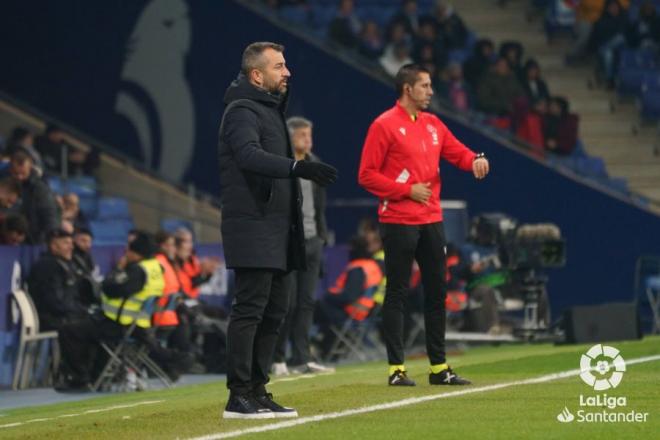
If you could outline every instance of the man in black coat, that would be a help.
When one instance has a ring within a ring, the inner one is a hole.
[[[27,240],[28,244],[43,244],[48,232],[59,227],[60,219],[54,195],[48,186],[37,174],[33,168],[33,159],[27,150],[19,146],[11,156],[9,171],[12,177],[21,183],[22,190],[21,203],[21,213],[28,219],[29,227]]]
[[[286,66],[281,45],[265,42],[250,44],[243,53],[241,74],[228,88],[224,99],[226,106],[219,134],[219,153],[222,207],[222,237],[227,267],[235,270],[236,291],[228,328],[228,361],[227,384],[231,395],[223,414],[224,418],[265,418],[298,416],[295,410],[278,405],[266,391],[268,372],[280,327],[287,312],[289,283],[288,272],[306,267],[301,207],[301,190],[296,177],[311,180],[323,186],[336,181],[337,169],[320,162],[294,160],[284,116],[290,73]]]

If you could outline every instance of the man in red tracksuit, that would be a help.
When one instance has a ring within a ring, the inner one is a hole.
[[[418,65],[404,65],[395,77],[397,91],[400,97],[395,106],[377,117],[370,127],[364,144],[359,171],[359,184],[380,199],[379,218],[385,253],[386,293],[383,309],[383,326],[390,368],[388,385],[414,386],[415,382],[407,376],[404,364],[403,333],[405,303],[413,259],[420,267],[425,296],[425,320],[427,351],[431,365],[429,380],[431,384],[465,385],[471,383],[453,372],[446,362],[445,351],[445,306],[446,290],[445,243],[440,202],[441,179],[439,173],[440,160],[444,159],[463,170],[472,172],[477,179],[485,178],[489,170],[489,164],[483,153],[476,154],[461,143],[435,115],[423,111],[428,107],[433,94],[429,72]]]

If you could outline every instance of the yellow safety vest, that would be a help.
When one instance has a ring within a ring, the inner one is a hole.
[[[386,287],[387,279],[384,273],[383,276],[378,286],[376,291],[372,297],[375,303],[383,305],[386,291]],[[384,261],[385,257],[384,251],[380,250],[373,255],[373,259],[380,261]]]
[[[124,325],[131,325],[134,321],[138,321],[136,325],[143,328],[147,328],[151,327],[151,314],[142,310],[145,301],[154,296],[159,297],[163,295],[165,283],[162,269],[158,260],[154,258],[150,258],[139,262],[138,265],[145,271],[146,277],[146,281],[141,291],[132,295],[127,298],[111,298],[102,293],[102,306],[104,314],[110,319]]]

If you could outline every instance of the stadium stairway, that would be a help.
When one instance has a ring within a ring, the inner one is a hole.
[[[540,64],[545,78],[553,94],[567,97],[570,101],[571,109],[580,115],[580,136],[589,155],[603,157],[610,175],[626,178],[631,190],[649,199],[656,210],[660,208],[660,158],[657,154],[658,140],[657,127],[640,123],[639,110],[633,101],[618,100],[616,93],[592,87],[593,69],[591,65],[568,67],[564,64],[565,55],[571,46],[571,38],[560,34],[549,43],[543,29],[543,17],[529,18],[528,10],[530,2],[526,0],[508,0],[504,6],[498,6],[496,1],[470,0],[453,1],[453,5],[469,27],[480,37],[491,38],[496,44],[508,40],[518,40],[525,46],[525,58],[534,57]]]

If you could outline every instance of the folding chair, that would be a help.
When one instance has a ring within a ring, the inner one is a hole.
[[[148,356],[149,348],[133,336],[137,325],[137,320],[124,329],[123,336],[116,342],[102,341],[100,345],[110,358],[92,386],[93,391],[103,390],[108,391],[112,390],[123,391],[131,390],[132,384],[127,383],[127,372],[130,368],[136,375],[139,382],[145,387],[150,374],[156,377],[167,388],[171,388],[173,385],[167,374]],[[142,313],[152,315],[156,308],[159,296],[154,296],[143,302]],[[139,385],[137,389],[141,389]]]
[[[334,333],[335,339],[326,357],[326,361],[331,361],[337,358],[341,358],[348,359],[353,356],[360,361],[365,361],[379,358],[385,351],[383,345],[374,334],[377,327],[377,318],[379,315],[380,305],[376,304],[365,320],[357,321],[351,318],[346,319],[341,326],[334,325],[330,326],[330,330]]]
[[[28,293],[22,290],[17,290],[12,293],[12,298],[19,310],[21,325],[19,333],[19,343],[12,385],[12,389],[16,390],[28,387],[32,384],[32,373],[34,369],[38,355],[41,341],[51,341],[52,356],[49,371],[49,375],[46,382],[50,382],[59,363],[60,354],[58,340],[58,335],[57,331],[40,332],[38,314],[31,298]]]

